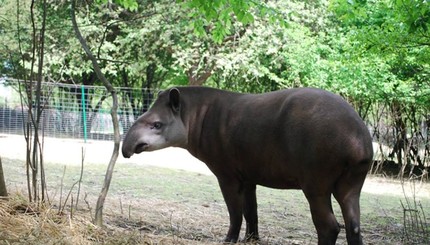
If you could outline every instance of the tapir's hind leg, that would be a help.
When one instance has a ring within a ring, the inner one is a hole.
[[[342,212],[344,218],[347,241],[349,245],[362,245],[362,240],[360,232],[360,220],[359,197],[359,193],[355,194],[351,193],[346,195],[342,194],[336,195],[338,201],[340,205]]]
[[[304,190],[305,195],[310,205],[313,222],[317,231],[318,237],[318,245],[334,245],[336,241],[340,228],[338,223],[333,213],[331,202],[331,193],[321,193]]]
[[[341,208],[344,220],[347,239],[348,245],[359,245],[363,244],[362,241],[360,226],[360,209],[359,202],[361,189],[366,175],[366,171],[359,171],[349,169],[343,174],[336,184],[335,191],[333,193]]]

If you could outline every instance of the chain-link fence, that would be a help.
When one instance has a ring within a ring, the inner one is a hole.
[[[110,110],[112,105],[112,99],[105,87],[99,86],[87,86],[71,84],[55,83],[48,83],[44,82],[41,87],[40,102],[42,110],[39,126],[42,130],[45,136],[67,138],[109,140],[113,139],[113,126],[110,114]],[[30,105],[34,107],[36,85],[32,84],[32,102],[28,103],[28,98],[25,91],[29,91],[30,84],[27,82],[11,79],[0,78],[0,133],[9,134],[23,134],[24,125],[31,119],[28,116],[28,109]],[[115,88],[118,94],[119,106],[118,110],[120,125],[120,131],[122,135],[126,132],[131,125],[138,116],[147,110],[153,99],[153,95],[152,91],[148,90],[125,88]]]

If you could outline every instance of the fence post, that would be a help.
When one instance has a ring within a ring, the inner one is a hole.
[[[86,110],[86,102],[85,98],[84,85],[81,85],[81,98],[82,104],[83,122],[84,139],[84,143],[86,143],[87,139],[87,127]]]

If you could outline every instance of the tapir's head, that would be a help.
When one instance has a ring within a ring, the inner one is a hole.
[[[122,147],[122,155],[127,158],[131,157],[134,153],[138,154],[144,151],[153,151],[171,146],[184,147],[187,142],[187,134],[185,126],[181,118],[181,102],[180,93],[177,88],[172,88],[172,89],[161,92],[151,108],[151,109],[138,118],[128,131],[124,139]]]

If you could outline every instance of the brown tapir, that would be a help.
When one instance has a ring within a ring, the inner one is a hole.
[[[318,235],[318,244],[335,244],[340,228],[333,213],[331,202],[331,194],[339,202],[344,219],[348,244],[361,244],[359,199],[362,186],[373,156],[371,137],[367,128],[353,108],[339,96],[323,90],[308,88],[291,89],[261,94],[242,94],[204,87],[177,87],[161,92],[150,110],[137,119],[125,137],[122,148],[123,156],[128,158],[135,153],[156,150],[171,146],[184,148],[207,165],[217,178],[230,215],[230,225],[225,242],[237,242],[244,215],[246,222],[245,240],[258,239],[258,223],[256,193],[256,185],[284,189],[302,189],[309,203],[313,221]]]

